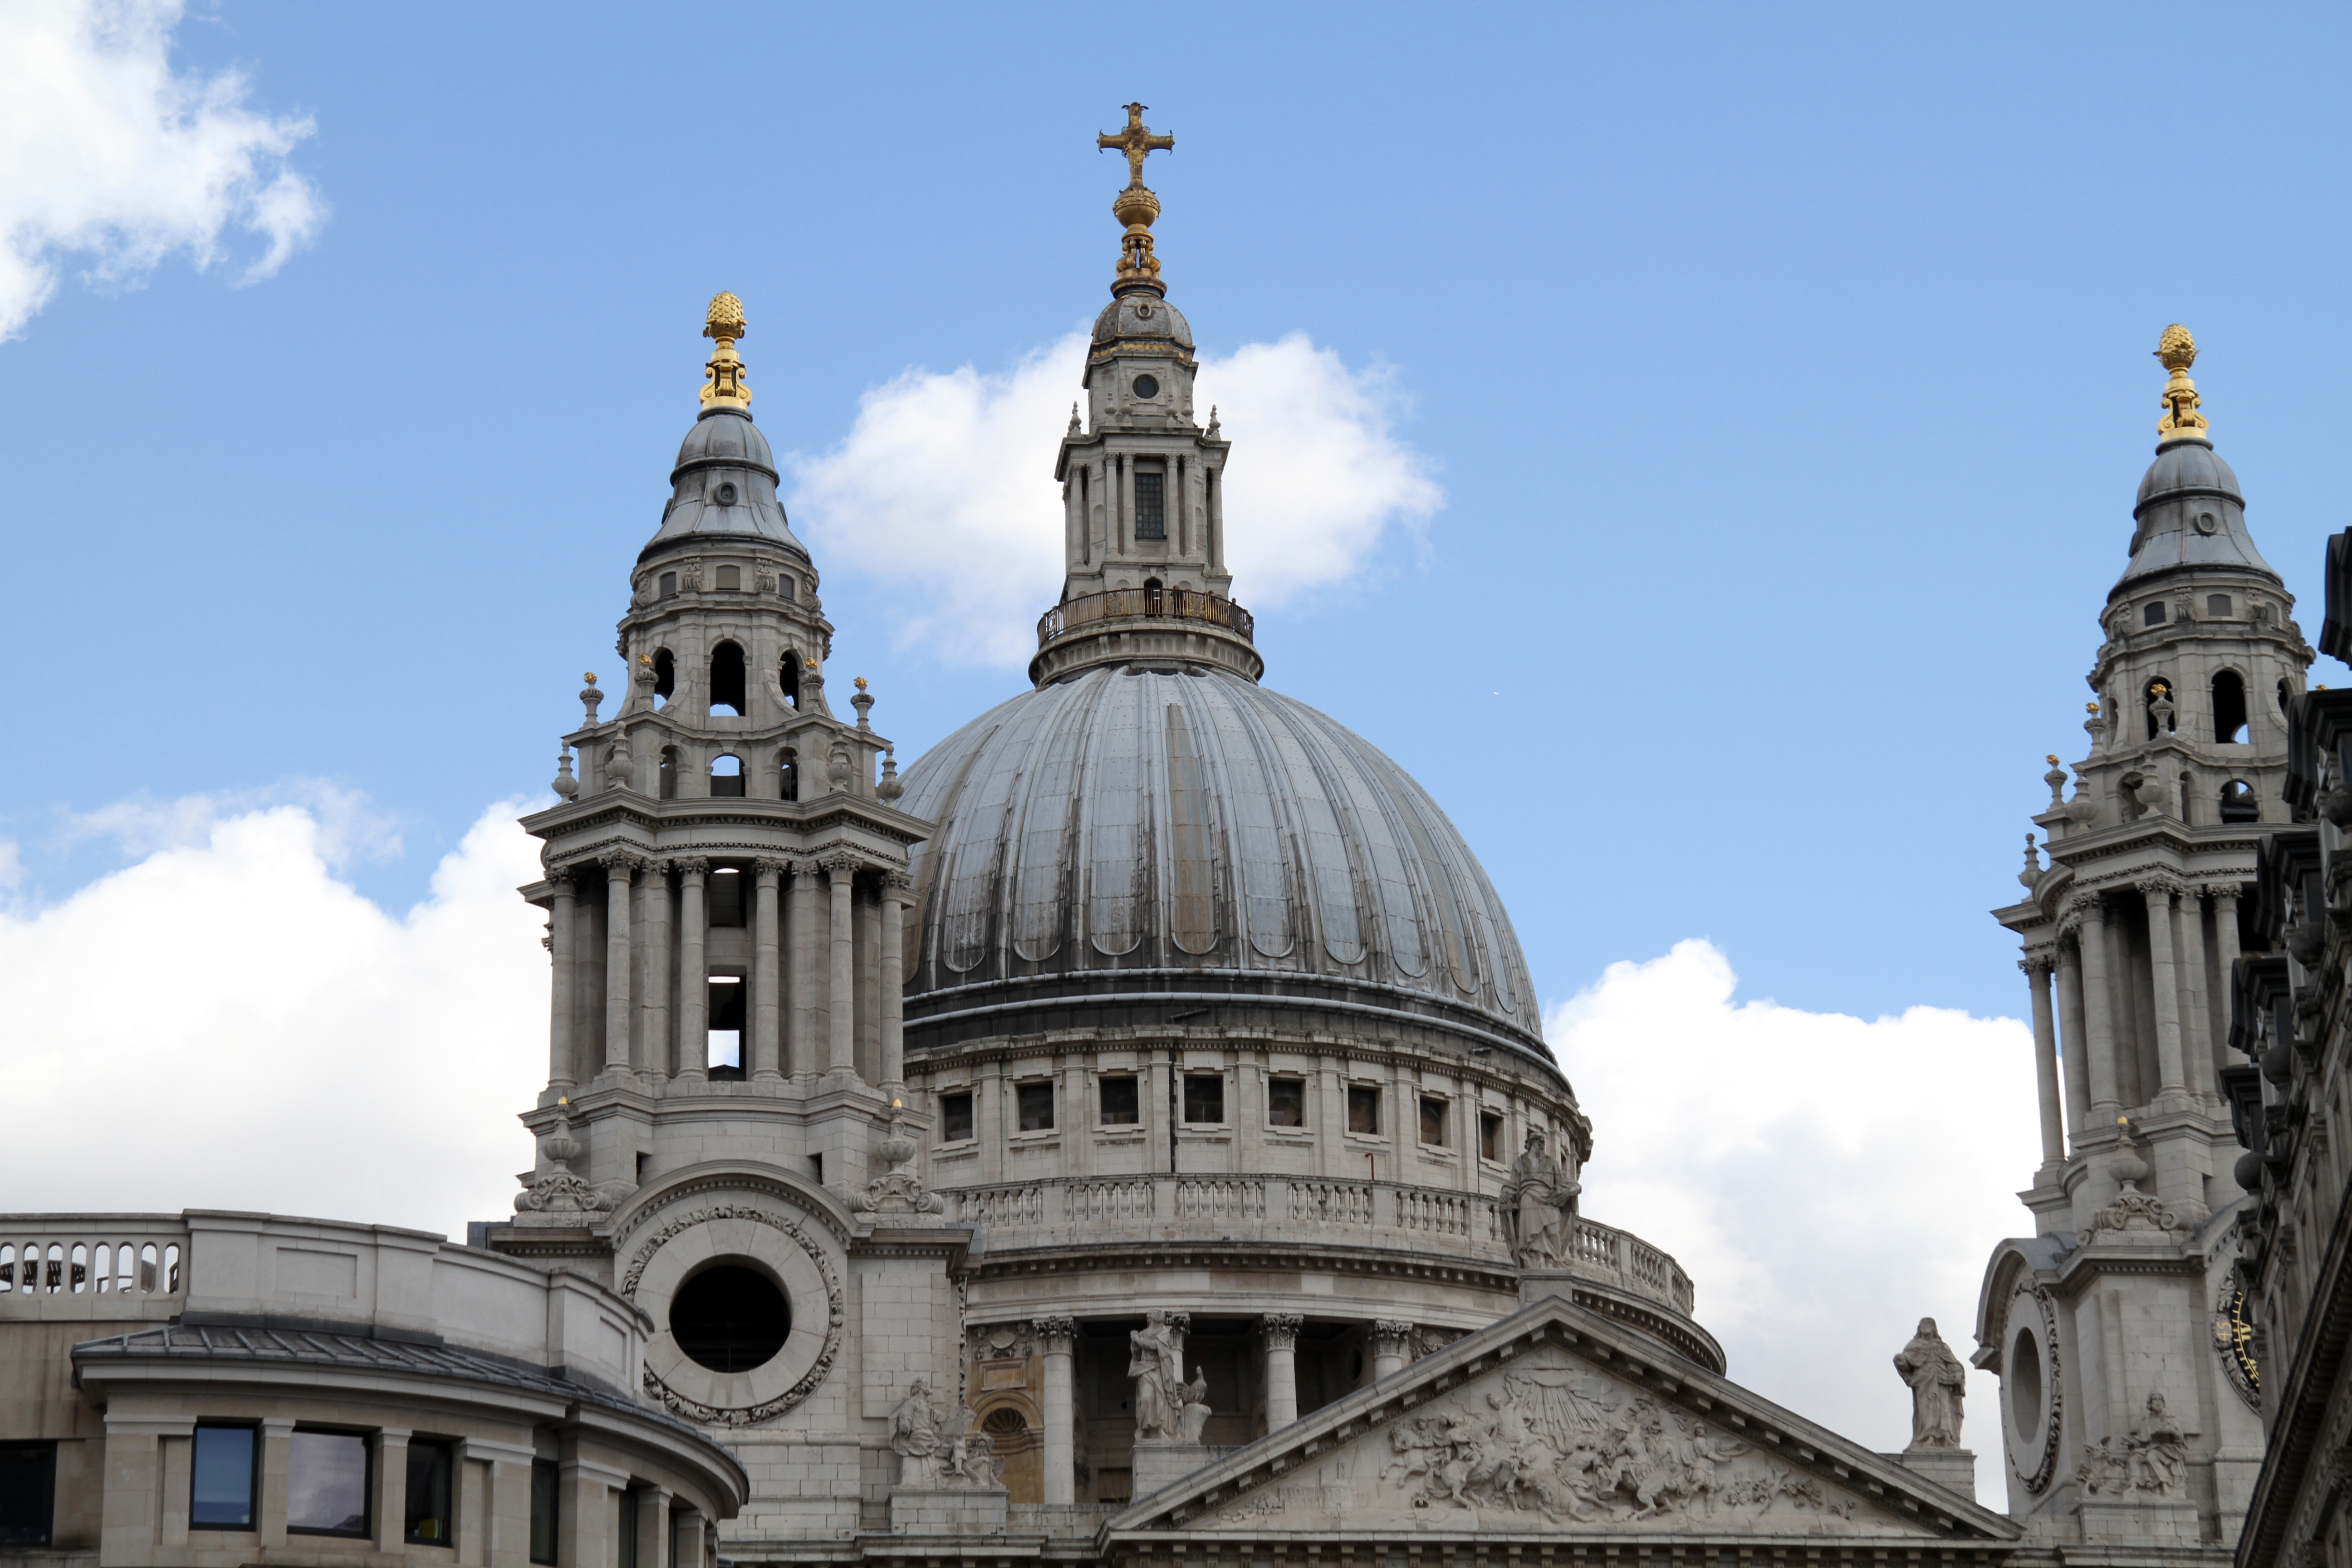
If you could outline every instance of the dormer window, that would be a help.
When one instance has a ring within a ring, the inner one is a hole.
[[[1147,468],[1139,464],[1133,475],[1136,511],[1135,537],[1139,540],[1162,540],[1166,539],[1165,503],[1165,474],[1163,469]]]

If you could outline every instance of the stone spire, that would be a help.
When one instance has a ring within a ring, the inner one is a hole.
[[[1040,685],[1091,665],[1138,660],[1215,664],[1255,679],[1264,667],[1251,644],[1251,617],[1230,599],[1231,576],[1224,561],[1223,478],[1229,449],[1213,423],[1204,432],[1194,414],[1194,340],[1183,314],[1167,300],[1149,227],[1161,211],[1159,198],[1140,183],[1147,154],[1173,148],[1172,139],[1144,127],[1140,103],[1130,104],[1125,130],[1097,136],[1097,147],[1122,151],[1129,160],[1130,182],[1115,198],[1113,211],[1125,228],[1111,300],[1094,324],[1084,377],[1087,420],[1075,410],[1055,466],[1065,501],[1066,576],[1060,602],[1040,622],[1040,650],[1030,671]]]

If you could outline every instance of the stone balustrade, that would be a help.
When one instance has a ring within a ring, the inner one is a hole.
[[[1512,1261],[1503,1210],[1495,1196],[1441,1188],[1309,1176],[1220,1174],[1049,1178],[942,1190],[951,1220],[982,1226],[990,1253],[1087,1245],[1115,1240],[1240,1241],[1418,1250],[1434,1237],[1446,1240],[1450,1256],[1507,1268]],[[1579,1219],[1569,1271],[1689,1317],[1695,1309],[1693,1283],[1672,1257],[1622,1229]]]
[[[0,1317],[148,1316],[142,1304],[151,1301],[174,1311],[186,1289],[187,1227],[179,1215],[14,1215],[0,1223]]]

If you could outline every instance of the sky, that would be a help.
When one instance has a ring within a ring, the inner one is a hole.
[[[710,295],[743,298],[749,378],[836,627],[835,672],[867,676],[903,763],[1019,686],[1035,617],[1058,593],[1052,456],[1076,388],[1073,341],[1107,298],[1123,165],[1092,142],[1134,98],[1178,145],[1151,162],[1160,253],[1234,448],[1226,497],[1238,599],[1254,608],[1269,684],[1337,716],[1413,772],[1453,816],[1506,900],[1598,1141],[1589,1207],[1680,1256],[1740,1376],[1858,1436],[1901,1415],[1887,1357],[1927,1310],[1961,1348],[1979,1268],[2035,1158],[2013,942],[1984,913],[2009,900],[2048,751],[2079,756],[2084,682],[2155,432],[2163,325],[2195,329],[2204,410],[2247,491],[2249,525],[2316,630],[2322,542],[2340,528],[2347,190],[2347,12],[2339,6],[1193,6],[1177,33],[1048,7],[383,7],[24,0],[0,5],[0,562],[29,699],[0,789],[0,1035],[60,1137],[98,1111],[88,1063],[135,1065],[149,1088],[107,1173],[28,1135],[0,1154],[10,1207],[315,1206],[449,1231],[503,1206],[544,1018],[517,812],[544,790],[583,669],[614,674],[610,631],[696,404]],[[317,1151],[331,1179],[238,1149],[236,1128]],[[1741,1093],[1693,1091],[1683,1061],[1715,1063]],[[1821,1342],[1837,1302],[1867,1325]]]

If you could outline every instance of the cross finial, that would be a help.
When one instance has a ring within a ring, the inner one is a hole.
[[[1137,101],[1125,106],[1129,121],[1121,132],[1097,135],[1098,149],[1117,149],[1125,153],[1130,170],[1130,185],[1140,187],[1145,159],[1151,151],[1172,151],[1173,140],[1171,135],[1152,133],[1143,123],[1142,115],[1147,106]]]

